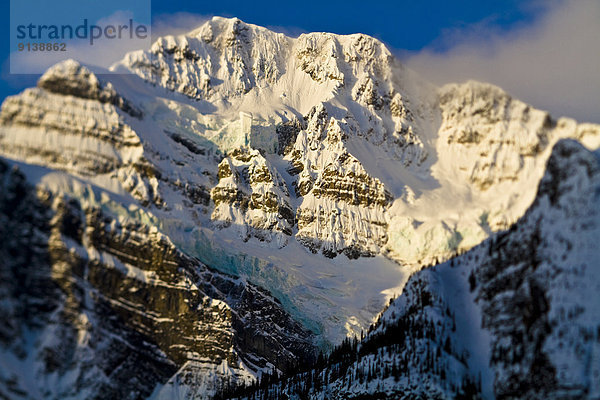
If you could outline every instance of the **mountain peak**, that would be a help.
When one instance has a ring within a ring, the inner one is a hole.
[[[251,34],[257,36],[262,35],[266,37],[271,36],[284,36],[283,34],[277,33],[263,27],[245,22],[236,17],[228,18],[218,16],[214,16],[209,20],[186,34],[185,36],[202,39],[206,42],[217,40],[221,37],[229,38],[227,40],[234,40],[238,37],[243,37]]]

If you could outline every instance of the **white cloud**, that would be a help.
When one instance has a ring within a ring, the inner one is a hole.
[[[529,7],[545,5],[543,14],[531,24],[519,26],[508,32],[503,31],[492,23],[484,22],[446,34],[443,40],[445,44],[452,43],[446,51],[438,52],[430,48],[409,56],[406,60],[407,65],[435,83],[459,82],[472,79],[494,83],[500,86],[512,95],[539,108],[548,110],[556,117],[564,115],[583,121],[600,122],[600,0],[568,0],[529,3]]]

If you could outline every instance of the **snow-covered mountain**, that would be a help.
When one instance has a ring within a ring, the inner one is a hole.
[[[152,360],[169,364],[138,385],[156,396],[189,396],[221,381],[250,379],[273,366],[282,371],[315,354],[313,345],[325,349],[368,327],[390,298],[401,293],[410,273],[469,250],[493,234],[510,228],[532,204],[555,142],[563,138],[574,138],[591,150],[600,146],[600,127],[563,118],[556,120],[491,85],[472,82],[436,88],[402,66],[381,42],[365,35],[304,34],[295,39],[237,20],[216,17],[185,35],[159,38],[150,49],[131,53],[110,69],[128,75],[108,75],[72,60],[55,65],[42,76],[37,86],[5,100],[0,111],[0,154],[5,160],[5,176],[21,176],[34,208],[29,223],[40,227],[35,246],[45,250],[53,242],[81,268],[52,257],[28,261],[30,243],[6,247],[7,260],[25,260],[22,269],[45,265],[44,283],[67,281],[80,289],[74,296],[60,282],[51,296],[62,296],[55,307],[34,314],[45,322],[36,324],[13,312],[19,347],[7,338],[3,342],[25,371],[48,364],[38,364],[57,325],[78,331],[81,326],[53,311],[93,290],[102,294],[102,313],[96,300],[69,308],[71,313],[89,315],[89,330],[105,329],[103,312],[133,321],[122,327],[130,335],[151,336]],[[84,344],[81,353],[58,362],[48,386],[53,396],[65,396],[69,383],[95,373],[104,353]],[[7,278],[0,287],[10,310],[23,302],[11,300],[20,289]],[[15,373],[1,387],[22,389],[25,374]],[[74,207],[79,218],[63,231],[62,214]],[[194,310],[179,322],[168,314],[183,305]],[[153,336],[163,323],[175,333],[168,340]],[[127,281],[146,290],[122,293],[116,287]],[[20,231],[9,201],[3,217]],[[177,301],[165,303],[161,290],[175,290]],[[5,261],[1,270],[11,278],[16,264]],[[6,182],[2,198],[20,197]],[[98,289],[88,271],[103,271]],[[262,323],[276,319],[278,329],[265,329]],[[133,319],[143,303],[151,312]],[[117,387],[105,368],[103,382]],[[203,326],[186,325],[202,314]],[[204,376],[217,376],[216,381],[203,382]]]

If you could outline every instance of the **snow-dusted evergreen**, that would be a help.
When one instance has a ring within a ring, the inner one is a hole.
[[[399,341],[388,355],[364,354],[352,361],[365,370],[386,359],[411,374],[380,382],[383,391],[427,382],[427,389],[447,395],[467,388],[487,396],[504,393],[488,376],[474,376],[473,357],[465,355],[452,330],[459,315],[477,322],[469,335],[480,335],[478,312],[487,327],[497,324],[471,292],[459,291],[470,312],[458,311],[441,292],[460,277],[425,270],[405,284],[411,273],[449,259],[512,227],[533,203],[553,147],[562,138],[573,138],[594,151],[600,144],[600,127],[551,116],[517,100],[493,85],[475,82],[435,87],[402,66],[378,40],[364,35],[304,34],[295,39],[238,20],[216,17],[186,35],[161,37],[148,49],[131,53],[111,68],[131,75],[107,75],[70,59],[49,69],[35,86],[5,100],[0,111],[0,156],[6,159],[4,170],[18,168],[32,199],[40,201],[29,224],[45,226],[34,242],[11,247],[1,272],[13,276],[17,259],[25,269],[40,266],[60,274],[43,275],[43,282],[59,282],[51,297],[78,298],[95,286],[88,265],[98,270],[104,283],[134,280],[148,289],[142,302],[131,293],[104,292],[107,310],[126,310],[155,302],[165,309],[152,316],[162,321],[180,301],[165,303],[160,293],[165,285],[174,290],[185,279],[185,299],[205,279],[216,288],[194,312],[213,315],[202,327],[181,328],[183,321],[168,322],[187,334],[169,343],[150,339],[157,325],[135,323],[126,330],[148,342],[170,367],[131,384],[133,396],[161,398],[206,396],[229,381],[251,380],[270,369],[285,370],[312,357],[315,345],[324,351],[369,327],[391,297],[412,298],[412,290],[431,292],[431,306],[422,304],[402,323],[433,338],[415,338],[425,353],[410,359]],[[40,363],[50,325],[80,331],[78,317],[65,319],[43,308],[36,318],[47,322],[37,325],[15,317],[14,323],[23,351],[17,351],[10,334],[3,337],[4,357],[45,377],[49,363]],[[50,395],[63,396],[70,383],[95,374],[97,361],[80,361],[104,357],[96,349],[84,344],[80,353],[58,360],[47,384]],[[24,374],[2,376],[0,394],[13,387],[29,396]],[[0,285],[1,301],[9,310],[20,306],[9,278]],[[77,210],[79,220],[62,225],[60,200]],[[518,363],[514,359],[491,367],[509,381]],[[276,335],[252,330],[275,317],[282,319]],[[163,253],[178,254],[166,278],[153,275],[169,260]],[[43,256],[50,242],[69,258]],[[20,196],[6,179],[1,199]],[[11,205],[2,216],[17,229],[22,222],[11,213]],[[249,303],[239,291],[261,293],[258,304]],[[73,296],[59,281],[74,280],[79,291]],[[101,249],[94,238],[111,237],[110,251]],[[477,363],[487,372],[491,355],[481,353]],[[27,247],[42,248],[41,259],[29,258]],[[148,248],[150,263],[137,254],[140,244]],[[219,345],[206,345],[202,351],[190,351],[217,336]],[[92,331],[102,324],[100,316],[85,323]],[[343,393],[350,383],[339,382],[328,388]],[[74,397],[90,394],[75,390],[67,395]],[[122,385],[108,375],[107,385]],[[208,350],[215,346],[233,356]],[[226,288],[212,283],[216,276]],[[363,382],[360,390],[374,392]],[[136,366],[123,364],[130,373]]]

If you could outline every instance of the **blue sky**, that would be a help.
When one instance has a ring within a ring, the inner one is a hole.
[[[459,0],[401,1],[318,1],[306,0],[299,2],[269,1],[174,1],[152,0],[152,18],[157,27],[185,25],[216,15],[230,17],[235,16],[247,22],[264,26],[293,35],[313,31],[327,31],[342,34],[361,32],[376,37],[388,45],[393,52],[415,69],[426,71],[425,76],[437,83],[471,77],[496,83],[536,106],[559,112],[571,104],[571,115],[594,98],[564,101],[568,105],[547,103],[548,94],[542,89],[557,80],[568,82],[570,66],[558,65],[553,80],[548,79],[535,84],[542,87],[527,93],[521,89],[538,80],[530,59],[523,68],[527,67],[532,78],[524,78],[527,83],[498,79],[492,74],[487,74],[490,60],[498,65],[512,65],[515,58],[520,57],[520,53],[512,53],[513,60],[496,59],[506,52],[506,42],[518,48],[541,32],[550,35],[544,29],[552,18],[562,18],[561,13],[568,13],[586,3],[586,8],[572,18],[583,18],[591,13],[593,18],[586,25],[594,24],[595,12],[600,12],[600,2],[596,0],[463,1]],[[0,47],[2,60],[1,69],[0,98],[16,93],[28,86],[35,84],[36,76],[12,76],[8,74],[8,2],[4,2],[2,30],[4,39]],[[600,123],[600,114],[588,105],[588,109],[574,116]],[[581,82],[582,90],[591,91],[599,83],[597,79],[592,85]],[[548,65],[551,59],[535,59],[533,64]],[[589,27],[594,34],[600,26],[600,13],[594,27]],[[470,60],[466,67],[455,60]],[[589,64],[594,60],[582,59],[581,63]],[[528,44],[540,47],[545,42]],[[458,71],[453,76],[446,71]],[[459,71],[473,75],[465,77]],[[556,75],[565,74],[564,79]]]
[[[289,32],[298,32],[327,31],[342,34],[365,33],[375,37],[398,49],[418,50],[439,38],[445,30],[478,22],[485,19],[495,19],[498,24],[507,28],[514,24],[535,18],[535,10],[518,6],[524,2],[513,0],[487,2],[477,1],[445,1],[441,0],[419,1],[364,1],[360,0],[334,1],[298,1],[294,2],[272,1],[219,1],[209,2],[203,1],[173,2],[153,0],[152,5],[153,14],[158,17],[163,14],[171,14],[182,11],[202,15],[235,16],[247,22],[263,26],[284,28]]]

